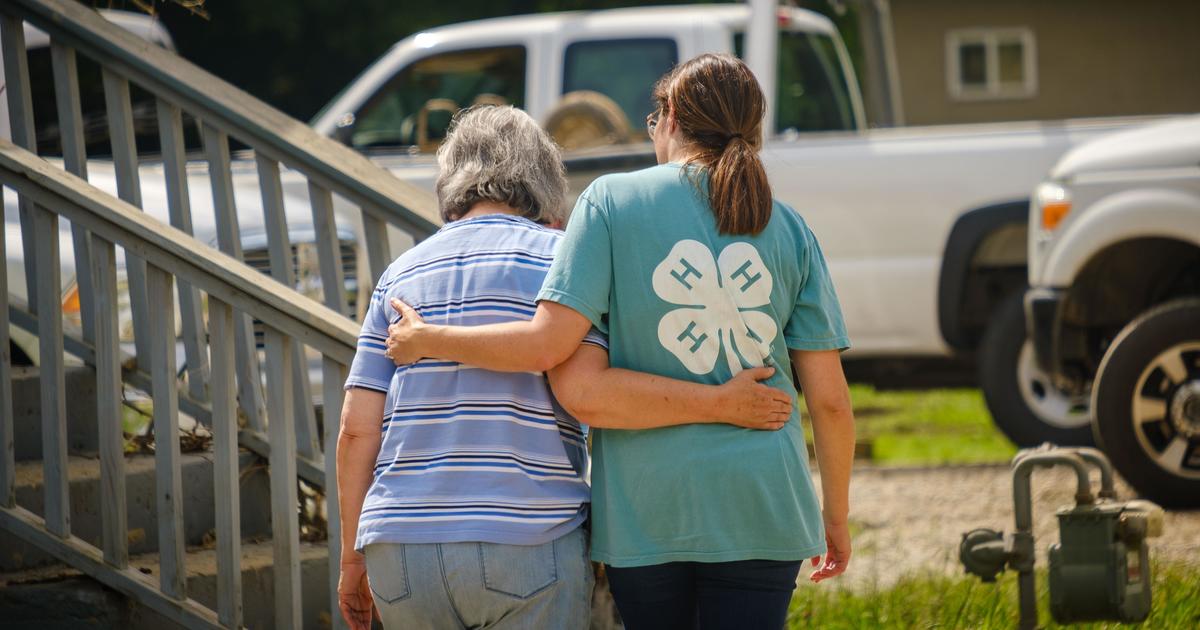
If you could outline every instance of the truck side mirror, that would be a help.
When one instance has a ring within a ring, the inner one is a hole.
[[[333,136],[336,140],[348,146],[352,146],[351,142],[356,122],[356,117],[354,113],[350,112],[346,112],[338,119]]]

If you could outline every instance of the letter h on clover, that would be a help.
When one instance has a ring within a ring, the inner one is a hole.
[[[691,373],[704,374],[712,372],[723,348],[726,362],[732,374],[740,373],[744,365],[761,366],[769,358],[771,344],[778,332],[777,324],[769,315],[756,309],[769,304],[773,281],[755,246],[744,242],[729,244],[715,259],[709,247],[695,240],[682,240],[677,243],[655,269],[652,276],[652,287],[659,298],[681,307],[668,312],[658,323],[658,338],[663,347],[673,354]]]

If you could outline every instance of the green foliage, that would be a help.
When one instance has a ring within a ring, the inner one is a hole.
[[[1009,572],[1000,577],[996,584],[984,584],[974,577],[915,576],[902,579],[892,587],[861,592],[803,585],[797,590],[789,612],[788,628],[819,628],[834,630],[892,628],[960,628],[1005,630],[1016,627],[1018,617],[1016,574]],[[1182,565],[1155,566],[1152,612],[1144,627],[1167,629],[1200,628],[1200,583],[1197,579],[1197,567]],[[1047,581],[1043,572],[1038,578],[1040,625],[1046,629],[1062,628],[1050,620]],[[1113,622],[1075,625],[1071,628],[1118,628],[1124,625]]]
[[[947,389],[890,391],[880,392],[869,386],[855,385],[852,389],[852,396],[859,421],[860,434],[873,442],[874,456],[877,462],[896,464],[925,464],[999,462],[1009,461],[1017,449],[995,428],[979,389]]]
[[[925,465],[1006,462],[1015,454],[1017,448],[995,428],[979,390],[963,388],[948,389],[880,391],[869,385],[853,384],[850,389],[855,413],[858,440],[872,444],[872,461],[887,465]]]

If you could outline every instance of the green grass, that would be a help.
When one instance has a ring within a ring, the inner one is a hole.
[[[891,588],[863,592],[801,586],[793,600],[789,612],[788,627],[792,629],[813,628],[831,629],[932,628],[1008,629],[1016,627],[1018,617],[1016,575],[1008,571],[994,584],[984,584],[974,577],[912,577],[903,579]],[[1150,616],[1142,627],[1160,629],[1200,628],[1200,579],[1197,568],[1178,565],[1155,566],[1152,590],[1152,607]],[[1043,572],[1038,579],[1040,621],[1043,628],[1062,628],[1050,619],[1047,584]],[[1113,621],[1069,626],[1073,628],[1107,628],[1130,627]]]
[[[948,389],[880,391],[869,385],[853,384],[850,388],[856,418],[858,440],[872,443],[872,461],[884,465],[927,465],[995,462],[1006,462],[1015,454],[1016,448],[995,428],[979,390],[966,388]]]

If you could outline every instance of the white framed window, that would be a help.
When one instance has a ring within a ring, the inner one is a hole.
[[[946,38],[946,67],[948,92],[953,99],[964,101],[1035,97],[1037,90],[1036,63],[1036,49],[1032,30],[1028,28],[973,28],[950,30]]]

